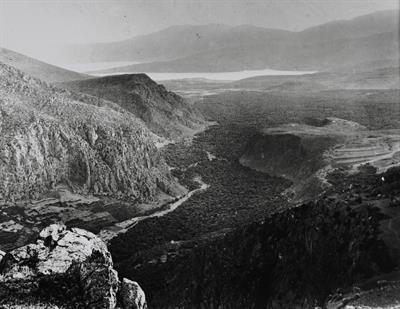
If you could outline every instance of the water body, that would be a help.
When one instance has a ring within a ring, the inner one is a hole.
[[[315,73],[315,71],[298,71],[276,70],[269,69],[257,70],[247,70],[232,72],[191,72],[183,73],[169,72],[165,73],[143,72],[118,72],[105,74],[103,73],[96,74],[95,71],[99,71],[108,69],[112,69],[141,63],[134,61],[112,61],[110,62],[77,63],[59,65],[62,67],[76,72],[83,73],[92,72],[89,74],[96,76],[118,75],[127,74],[144,73],[154,80],[158,81],[184,79],[204,79],[222,81],[233,81],[256,76],[271,76],[294,75],[301,75]]]
[[[114,61],[110,62],[104,62],[82,63],[75,63],[65,64],[59,65],[62,67],[66,69],[74,71],[80,73],[84,73],[94,71],[102,70],[120,67],[136,64],[138,64],[141,62],[129,61]]]
[[[181,73],[159,73],[145,72],[148,76],[154,80],[159,81],[168,80],[191,79],[204,79],[222,81],[232,81],[258,76],[272,76],[295,75],[302,75],[315,73],[317,71],[293,71],[277,70],[265,69],[263,70],[248,70],[233,72],[203,72]],[[93,74],[91,75],[99,76],[114,75],[129,74],[129,72],[117,72],[110,74]],[[134,74],[139,72],[131,72]]]

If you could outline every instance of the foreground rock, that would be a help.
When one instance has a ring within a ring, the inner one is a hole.
[[[356,287],[349,293],[343,294],[339,292],[332,296],[326,303],[324,308],[329,309],[379,309],[384,308],[393,309],[400,308],[400,281],[384,281],[378,281],[378,285],[369,290],[363,291]]]
[[[57,308],[68,308],[82,306],[89,308],[114,308],[119,307],[132,309],[147,308],[144,292],[137,283],[127,279],[119,280],[118,273],[114,270],[111,256],[105,244],[95,235],[82,229],[75,228],[69,229],[60,224],[53,224],[41,231],[36,243],[27,245],[12,251],[4,255],[0,252],[0,304],[8,308],[18,308],[18,304],[24,308]]]

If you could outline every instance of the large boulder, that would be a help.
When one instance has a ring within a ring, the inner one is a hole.
[[[123,308],[130,309],[136,309],[147,308],[146,302],[145,295],[143,291],[139,285],[135,282],[128,279],[124,278],[121,283],[121,286],[119,294],[120,294],[120,298]]]
[[[120,302],[123,308],[146,308],[145,295],[137,283],[126,279],[119,281],[117,272],[113,268],[112,258],[105,244],[95,235],[82,229],[74,228],[70,229],[61,224],[53,224],[41,231],[36,242],[14,250],[4,255],[2,259],[0,253],[0,298],[4,304],[32,302],[61,304],[67,308],[79,305],[89,308],[115,309]],[[121,293],[117,292],[121,285]],[[121,300],[116,296],[121,294]]]

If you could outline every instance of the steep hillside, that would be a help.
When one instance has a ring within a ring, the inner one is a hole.
[[[114,103],[84,95],[57,89],[37,79],[30,77],[7,65],[0,64],[0,200],[15,200],[37,197],[61,184],[66,185],[77,192],[82,192],[128,198],[134,200],[151,200],[159,190],[173,193],[174,183],[163,160],[158,153],[151,134],[141,121],[129,113],[126,113]]]
[[[61,82],[89,78],[88,75],[78,73],[45,63],[40,61],[18,53],[4,48],[0,48],[0,62],[15,67],[23,72],[32,76],[38,78],[47,82]]]
[[[184,135],[188,135],[203,127],[204,123],[204,119],[198,111],[182,98],[174,93],[166,90],[164,86],[158,84],[144,74],[138,74],[134,75],[129,75],[111,76],[78,81],[61,84],[66,88],[79,92],[86,93],[97,97],[106,99],[114,102],[124,109],[132,113],[144,121],[149,128],[156,134],[168,138],[175,138]]]

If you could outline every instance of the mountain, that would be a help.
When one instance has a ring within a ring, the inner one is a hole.
[[[187,26],[174,26],[159,32],[119,42],[74,46],[68,51],[76,60],[79,56],[82,61],[137,61],[143,63],[95,72],[103,74],[121,72],[210,72],[268,68],[275,69],[302,70],[324,70],[355,63],[382,60],[399,59],[399,16],[397,11],[381,11],[349,20],[332,22],[309,28],[299,32],[293,32],[276,29],[269,29],[247,25],[237,26],[215,25]]]
[[[226,25],[214,24],[206,25],[185,25],[173,26],[168,28],[151,34],[134,37],[130,39],[116,42],[92,44],[74,45],[65,50],[60,52],[67,58],[80,62],[119,61],[136,61],[143,62],[173,60],[197,53],[206,52],[225,47],[236,47],[238,43],[245,44],[252,44],[252,42],[260,40],[277,40],[292,36],[289,31],[274,29],[266,29],[258,27],[244,25],[235,27]]]
[[[383,33],[395,31],[399,31],[399,12],[396,10],[389,10],[385,11],[381,11],[357,17],[350,20],[342,20],[334,21],[308,28],[299,33],[299,39],[308,43],[327,41],[342,39],[352,39]]]
[[[174,195],[175,182],[162,158],[155,147],[153,134],[148,130],[142,121],[119,107],[115,103],[86,95],[62,90],[29,76],[10,66],[0,63],[0,200],[9,201],[42,197],[47,192],[56,188],[60,185],[65,185],[77,192],[96,194],[142,201],[151,200],[160,190]]]
[[[132,74],[126,75],[110,76],[85,80],[81,80],[62,84],[63,87],[75,91],[88,94],[114,102],[124,109],[132,113],[145,122],[149,129],[158,135],[167,138],[177,138],[186,135],[190,135],[195,131],[204,127],[204,119],[198,111],[182,98],[174,93],[166,90],[164,86],[158,84],[144,74]]]
[[[61,82],[89,78],[89,75],[81,74],[54,66],[29,57],[7,49],[0,47],[0,62],[15,67],[23,72],[32,76],[40,79],[47,82]]]
[[[89,73],[99,74],[105,74],[125,72],[219,72],[263,69],[267,68],[281,70],[312,70],[321,71],[334,69],[339,66],[344,66],[361,62],[381,60],[391,60],[399,57],[399,48],[398,35],[397,31],[393,31],[352,39],[340,39],[329,41],[324,41],[311,44],[306,44],[301,41],[295,40],[278,44],[273,42],[269,44],[261,43],[257,45],[241,45],[234,48],[224,48],[202,53],[199,53],[174,60],[137,64]]]

